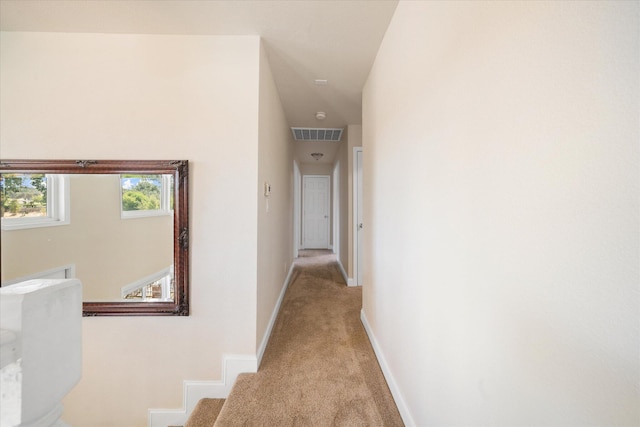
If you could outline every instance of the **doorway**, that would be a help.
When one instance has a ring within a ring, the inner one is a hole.
[[[332,246],[337,259],[340,260],[341,254],[340,215],[340,165],[340,161],[337,161],[334,166],[332,178],[333,178],[332,185],[332,195],[333,193],[332,202],[333,208],[332,227],[333,231]]]
[[[294,202],[293,221],[294,225],[293,236],[293,259],[298,258],[301,245],[301,177],[301,173],[297,162],[294,160],[293,164],[294,176],[293,189],[294,187]]]
[[[303,182],[303,205],[302,220],[303,248],[308,249],[329,249],[330,223],[329,213],[330,211],[330,176],[318,175],[305,175],[302,180]]]
[[[363,237],[363,180],[362,147],[354,147],[353,192],[353,213],[354,235],[353,248],[354,270],[354,278],[356,286],[362,286],[363,264],[362,235]]]

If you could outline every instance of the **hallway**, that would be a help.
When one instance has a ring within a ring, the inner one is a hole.
[[[257,373],[240,375],[216,422],[216,426],[246,425],[317,426],[366,425],[371,426],[399,426],[403,424],[360,320],[362,288],[345,286],[334,255],[330,251],[302,250],[298,259],[260,368]]]

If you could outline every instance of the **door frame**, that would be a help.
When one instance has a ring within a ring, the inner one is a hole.
[[[302,177],[298,163],[294,159],[293,164],[294,179],[293,186],[294,199],[293,208],[293,257],[298,259],[300,249],[302,245],[301,240],[301,209],[302,205],[301,188],[302,182],[301,184]]]
[[[308,178],[326,178],[328,183],[327,188],[326,200],[327,212],[326,238],[327,246],[324,248],[309,248],[312,249],[330,249],[331,243],[331,232],[330,234],[331,226],[331,175],[302,175],[302,219],[301,223],[302,227],[302,249],[308,249],[306,243],[306,225],[305,202],[306,198],[305,181]]]
[[[331,190],[332,192],[332,216],[331,220],[332,238],[331,246],[338,260],[340,260],[340,242],[341,238],[340,233],[340,179],[341,181],[340,172],[340,161],[338,160],[335,164],[333,169]]]
[[[359,184],[363,180],[362,167],[361,163],[360,173],[358,173],[358,154],[362,154],[363,150],[362,147],[354,147],[353,150],[353,229],[353,280],[355,286],[362,286],[362,272],[358,264],[358,258],[363,248],[360,247],[358,238],[359,226],[359,214],[363,208],[360,203]]]

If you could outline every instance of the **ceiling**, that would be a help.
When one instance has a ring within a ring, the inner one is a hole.
[[[0,0],[0,31],[86,32],[105,33],[226,35],[260,35],[263,39],[276,84],[289,126],[302,127],[344,128],[350,124],[361,124],[362,116],[361,96],[363,87],[382,39],[397,5],[397,0],[283,0],[232,1],[194,0]],[[308,154],[318,150],[326,155],[318,162],[331,163],[338,144],[329,142],[296,142],[296,156],[300,162],[315,162]],[[326,112],[326,119],[321,121],[314,118],[318,111]],[[328,85],[315,85],[315,79],[327,79]]]

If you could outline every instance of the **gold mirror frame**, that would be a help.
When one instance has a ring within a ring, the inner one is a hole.
[[[83,316],[189,316],[189,257],[188,182],[188,160],[180,160],[159,161],[153,160],[21,160],[7,159],[0,161],[0,173],[88,174],[171,174],[174,179],[174,211],[173,218],[174,280],[175,286],[173,302],[83,302]]]

